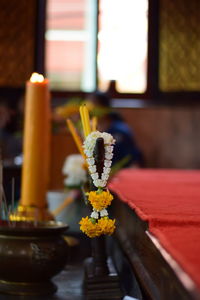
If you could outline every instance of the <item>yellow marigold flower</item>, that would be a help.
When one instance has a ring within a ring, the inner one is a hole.
[[[57,115],[64,118],[68,118],[76,114],[79,114],[79,111],[80,103],[70,102],[72,103],[67,103],[61,106],[56,107],[55,110],[56,115]],[[93,104],[88,102],[87,105],[87,107],[89,111],[93,110],[94,106]]]
[[[95,192],[97,191],[91,191],[89,194],[89,195],[88,199],[92,206],[95,210],[100,211],[106,208],[110,205],[113,198],[112,194],[108,191],[103,191],[100,193]]]
[[[64,118],[67,118],[75,114],[78,114],[79,112],[79,105],[62,105],[64,106],[57,107],[55,110],[56,114]]]
[[[95,108],[93,103],[89,102],[91,101],[86,101],[85,104],[86,105],[88,110],[91,111]]]
[[[92,223],[91,219],[88,218],[88,215],[87,217],[80,219],[82,220],[78,223],[82,226],[80,226],[81,231],[85,233],[87,236],[91,238],[100,236],[102,234],[100,226],[99,227],[98,223]]]
[[[104,218],[102,218],[98,220],[98,224],[101,229],[103,235],[104,234],[109,235],[113,234],[113,233],[115,229],[115,219],[113,220],[106,217]]]

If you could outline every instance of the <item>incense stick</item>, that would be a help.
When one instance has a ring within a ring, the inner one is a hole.
[[[89,113],[87,108],[86,105],[82,105],[81,107],[80,105],[80,113],[82,124],[84,134],[85,138],[91,133],[90,121],[89,117]]]
[[[80,106],[80,110],[79,108],[81,119],[83,130],[84,136],[86,137],[87,136],[85,122],[83,110],[83,106]]]
[[[98,117],[94,116],[92,118],[92,131],[96,131],[97,129],[97,125],[98,121],[97,123],[97,118]]]
[[[74,198],[69,196],[62,202],[64,203],[59,204],[61,205],[57,207],[52,213],[54,217],[58,216],[64,209],[65,208],[71,203],[74,201]]]
[[[85,157],[85,155],[83,151],[81,138],[79,136],[77,133],[77,132],[74,125],[70,119],[67,119],[67,124],[70,132],[78,149],[80,153],[83,157],[84,159]]]
[[[85,104],[83,107],[83,111],[85,123],[86,129],[86,136],[90,134],[91,132],[90,122],[89,113],[87,108]]]
[[[11,204],[11,212],[13,215],[14,211],[14,207],[15,193],[15,179],[13,176],[12,181],[12,189]]]
[[[3,203],[4,209],[5,219],[8,220],[10,226],[9,212],[8,208],[7,201],[4,189],[3,188],[2,186],[3,198]]]

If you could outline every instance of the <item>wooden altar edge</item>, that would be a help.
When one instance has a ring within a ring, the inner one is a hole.
[[[183,285],[188,291],[193,293],[197,288],[194,282],[191,278],[181,267],[175,260],[162,246],[159,241],[153,234],[148,231],[146,231],[146,233],[149,237],[153,243],[159,251],[163,257],[168,263],[171,267]]]
[[[115,194],[115,200],[113,204],[113,215],[117,220],[116,236],[123,251],[129,261],[142,290],[148,299],[163,300],[175,300],[179,299],[184,300],[200,300],[200,292],[197,288],[192,280],[182,269],[178,264],[179,263],[174,264],[170,260],[171,256],[161,245],[157,243],[152,234],[149,233],[148,228],[148,222],[141,220],[135,212],[126,204],[120,201]],[[186,275],[190,282],[189,286],[183,279]]]

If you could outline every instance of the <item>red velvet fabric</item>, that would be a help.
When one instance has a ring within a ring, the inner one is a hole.
[[[117,174],[111,181],[109,185],[110,190],[116,193],[122,201],[126,202],[131,208],[135,210],[139,217],[144,220],[149,222],[149,231],[155,235],[162,245],[191,277],[200,289],[200,171],[172,170],[131,169],[124,169]]]

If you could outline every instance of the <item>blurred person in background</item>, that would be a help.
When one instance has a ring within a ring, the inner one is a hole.
[[[116,142],[114,149],[113,166],[117,163],[122,162],[124,168],[125,167],[135,166],[142,167],[143,165],[143,159],[142,154],[136,143],[132,129],[128,125],[120,114],[112,109],[111,104],[111,100],[107,93],[102,92],[97,90],[93,93],[89,95],[88,100],[90,102],[94,105],[93,113],[98,119],[98,123],[97,130],[101,131],[105,131],[111,134],[115,138]]]

